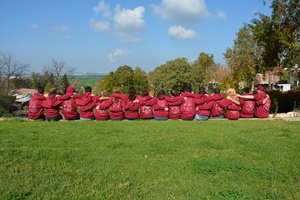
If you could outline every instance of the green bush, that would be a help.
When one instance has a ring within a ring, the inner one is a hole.
[[[277,90],[271,90],[273,91],[269,91],[268,93],[272,102],[271,109],[271,113],[276,113],[276,111],[279,113],[283,113],[290,112],[294,110],[300,106],[300,91],[295,90],[291,90],[283,93]]]
[[[13,103],[15,99],[15,97],[7,95],[0,95],[0,117],[3,117],[12,116],[11,111],[13,111]]]

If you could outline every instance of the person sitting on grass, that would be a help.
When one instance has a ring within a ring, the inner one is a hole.
[[[164,90],[160,90],[157,94],[157,98],[155,98],[155,102],[152,108],[153,108],[154,115],[154,119],[159,120],[168,120],[169,112],[168,106],[168,102],[166,100],[166,94]]]
[[[96,102],[98,101],[98,97],[92,95],[92,88],[89,86],[87,86],[84,88],[85,92],[81,97],[75,100],[76,104],[76,105],[80,107],[80,120],[94,120],[94,117],[93,110],[96,106]]]
[[[67,120],[75,120],[79,119],[79,114],[77,111],[77,106],[75,100],[76,96],[77,97],[75,93],[75,89],[73,87],[69,86],[66,90],[66,94],[60,97],[63,101],[61,111],[64,119]]]
[[[33,97],[30,99],[29,104],[29,109],[27,114],[29,119],[34,120],[43,120],[45,119],[44,112],[44,108],[42,105],[42,101],[46,100],[46,98],[43,94],[44,92],[44,88],[42,87],[38,87],[37,89],[37,93],[34,93]]]
[[[215,101],[208,101],[208,95],[207,95],[204,87],[200,87],[199,90],[199,94],[195,97],[197,98],[201,98],[203,99],[202,103],[198,102],[197,101],[196,108],[196,112],[195,119],[199,121],[209,120],[207,119],[209,118],[211,111],[211,107],[213,106],[214,102]]]
[[[219,102],[220,103],[223,98],[224,100],[224,95],[220,93],[220,89],[215,87],[214,92],[210,97],[209,95],[209,101],[213,101],[214,102],[212,106],[211,111],[210,118],[223,118],[224,116],[224,110],[223,108],[219,106]]]
[[[231,120],[235,120],[239,119],[240,115],[240,113],[241,109],[239,99],[237,96],[235,89],[231,88],[230,87],[227,91],[227,95],[226,99],[222,100],[219,104],[221,107],[226,108],[226,112],[225,115],[227,119]]]
[[[42,104],[45,109],[45,119],[48,121],[58,121],[62,119],[62,115],[59,113],[59,109],[62,103],[62,99],[61,101],[57,95],[57,91],[56,88],[52,88],[47,97],[45,101],[42,102]]]
[[[250,96],[254,98],[252,99],[240,98],[239,100],[241,104],[242,109],[241,112],[240,117],[243,118],[253,118],[255,110],[255,106],[254,95],[250,94],[250,89],[247,87],[243,89],[243,93],[242,95]]]
[[[156,100],[151,96],[149,96],[149,94],[148,90],[143,90],[141,96],[137,96],[138,101],[139,99],[140,107],[139,111],[140,119],[145,119],[143,120],[149,119],[153,119],[153,114],[152,105],[154,104],[154,100]]]
[[[112,103],[109,108],[110,119],[113,120],[123,120],[124,118],[124,114],[123,110],[125,105],[125,103],[123,99],[126,99],[127,97],[127,95],[123,94],[121,94],[119,89],[117,88],[116,88],[111,96],[112,100]]]
[[[134,87],[130,87],[128,91],[128,95],[126,101],[125,99],[124,112],[125,119],[130,120],[134,120],[139,118],[139,110],[140,106],[138,98],[137,100],[136,89]]]
[[[101,121],[105,121],[109,119],[109,114],[108,109],[111,105],[113,103],[112,100],[108,95],[106,91],[102,91],[101,93],[101,97],[100,97],[98,102],[97,103],[96,108],[94,112],[95,119]]]
[[[175,120],[177,119],[181,119],[181,116],[180,105],[184,103],[185,101],[183,96],[179,96],[178,92],[175,90],[170,91],[171,95],[169,98],[167,95],[166,99],[168,103],[169,109],[169,119]]]

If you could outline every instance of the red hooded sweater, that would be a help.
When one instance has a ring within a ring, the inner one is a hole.
[[[271,102],[270,98],[264,105],[263,102],[263,101],[267,96],[265,92],[262,91],[254,95],[255,101],[257,108],[256,106],[255,116],[258,118],[267,118],[269,117]]]
[[[62,108],[62,114],[66,120],[71,120],[78,119],[79,117],[79,113],[77,111],[77,106],[75,100],[76,96],[72,97],[75,90],[73,87],[68,87],[65,95],[61,96],[62,101],[63,99]]]
[[[169,119],[181,119],[181,116],[180,105],[184,103],[185,101],[183,96],[174,96],[170,97],[166,97],[167,102],[168,100],[169,110]]]
[[[151,119],[153,118],[153,114],[152,105],[154,104],[155,100],[153,97],[149,96],[138,96],[137,99],[139,100],[140,106],[140,112],[139,110],[140,118],[143,119]]]
[[[235,120],[239,119],[240,115],[241,108],[240,106],[235,104],[235,103],[228,99],[224,99],[219,102],[219,106],[224,107],[222,108],[227,108],[225,114],[227,119],[231,120]]]
[[[224,114],[224,110],[223,109],[219,104],[220,103],[223,98],[224,100],[224,95],[220,93],[216,94],[212,94],[214,95],[208,97],[209,102],[210,101],[213,101],[214,102],[211,109],[211,113],[210,116],[213,117],[217,116],[222,115]]]
[[[182,103],[180,107],[181,115],[181,119],[191,120],[194,119],[195,113],[196,115],[195,106],[195,95],[189,92],[184,92],[180,94],[182,95],[181,96],[185,97],[185,100],[183,104]]]
[[[168,109],[168,103],[165,98],[167,97],[163,95],[162,94],[159,98],[155,98],[155,100],[152,109],[153,107],[154,113],[154,117],[164,118],[168,118],[169,114]]]
[[[113,94],[111,95],[112,99],[112,103],[109,108],[110,119],[115,120],[123,120],[124,118],[124,114],[123,109],[125,105],[124,101],[119,95],[121,94]]]
[[[42,101],[46,100],[46,97],[43,96],[43,94],[37,93],[35,93],[29,102],[29,107],[28,114],[27,114],[29,119],[31,119],[35,120],[41,118],[43,116],[44,108],[42,105]]]
[[[254,116],[255,106],[255,101],[251,99],[240,98],[239,100],[241,104],[242,110],[240,116],[240,117],[245,118],[252,118]],[[252,96],[254,95],[246,93],[242,95]]]
[[[96,105],[96,104],[98,97],[95,96],[93,97],[90,92],[87,92],[80,97],[81,98],[75,99],[76,105],[80,106],[80,118],[83,118],[94,119],[94,117],[93,110]]]
[[[95,110],[94,115],[96,120],[100,120],[104,121],[109,119],[109,114],[108,110],[112,103],[112,99],[108,99],[104,100],[100,100],[97,104],[98,109]]]
[[[53,118],[51,117],[56,117],[60,115],[59,110],[60,105],[61,107],[62,101],[59,97],[54,97],[48,96],[45,101],[42,102],[42,104],[45,109],[45,116],[49,117]]]

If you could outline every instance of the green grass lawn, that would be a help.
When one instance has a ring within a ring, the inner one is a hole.
[[[0,122],[0,199],[152,199],[156,200],[165,199],[300,199],[300,122],[270,121],[206,121],[206,122],[168,121],[161,122],[150,121],[66,122],[46,122],[8,121]]]

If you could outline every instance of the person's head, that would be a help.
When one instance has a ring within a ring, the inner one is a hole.
[[[243,87],[243,92],[248,94],[249,92],[250,94],[250,88],[249,87],[245,87],[244,89]]]
[[[40,86],[37,88],[38,93],[43,94],[44,92],[44,87]]]
[[[192,92],[192,88],[190,86],[186,86],[184,89],[184,92]]]
[[[201,87],[203,86],[199,87],[199,94],[206,94],[206,92],[205,87]]]
[[[76,90],[72,87],[70,86],[66,88],[66,92],[64,93],[69,94],[73,94],[75,91]]]
[[[118,94],[120,94],[121,93],[120,88],[117,87],[113,89],[113,93]]]
[[[258,85],[257,87],[257,91],[264,91],[264,86],[262,85]]]
[[[134,100],[136,97],[136,89],[134,87],[130,87],[128,91],[128,97],[130,100]]]
[[[230,87],[227,91],[227,95],[233,98],[237,97],[236,96],[236,92],[235,89],[231,88]]]
[[[84,89],[86,93],[88,92],[92,92],[92,90],[91,86],[86,86]]]
[[[161,89],[161,90],[158,91],[157,96],[159,98],[165,95],[166,94],[165,91]]]
[[[56,88],[52,88],[49,93],[48,96],[51,97],[55,97],[57,94],[57,89]]]
[[[170,94],[173,96],[179,96],[178,92],[175,90],[171,90]]]
[[[218,88],[216,88],[212,91],[216,94],[219,94],[220,93],[220,89]]]
[[[148,90],[144,89],[146,90],[143,90],[141,96],[149,96],[149,94]]]
[[[108,97],[108,94],[106,90],[104,90],[100,92],[100,95],[103,97]]]

